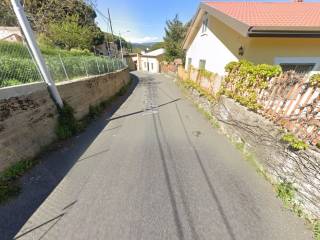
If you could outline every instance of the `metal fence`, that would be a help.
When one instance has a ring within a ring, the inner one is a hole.
[[[72,53],[68,54],[64,50],[64,54],[60,54],[61,50],[52,50],[51,54],[46,56],[46,50],[44,53],[44,58],[54,81],[56,82],[70,80],[85,77],[104,74],[116,71],[125,68],[125,64],[120,59],[103,56],[97,56],[89,54],[82,55],[78,53],[72,57]],[[0,41],[0,87],[5,87],[15,85],[43,81],[34,60],[25,43],[15,43]]]

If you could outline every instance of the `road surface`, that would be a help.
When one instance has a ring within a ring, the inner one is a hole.
[[[161,75],[152,75],[144,73],[135,73],[139,78],[139,82],[132,94],[111,118],[106,120],[107,124],[57,187],[32,216],[16,236],[16,239],[119,240],[165,240],[206,239],[229,240],[310,240],[312,235],[302,221],[283,208],[282,203],[276,198],[271,186],[262,177],[258,175],[253,167],[243,160],[241,155],[228,141],[224,136],[219,134],[185,97],[180,92],[171,79]]]

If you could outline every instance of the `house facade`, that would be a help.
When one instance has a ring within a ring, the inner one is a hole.
[[[21,32],[19,27],[14,27],[0,26],[0,41],[18,42],[22,42],[23,40],[23,36]]]
[[[320,72],[320,3],[290,2],[283,3],[243,2],[208,2],[201,3],[185,40],[183,46],[186,51],[186,68],[192,66],[199,69],[203,68],[209,71],[224,75],[224,68],[227,63],[244,59],[251,61],[257,64],[267,63],[268,64],[280,64],[284,70],[294,70],[304,72]]]
[[[150,52],[142,52],[140,56],[139,54],[138,61],[138,70],[144,71],[152,73],[159,73],[160,71],[160,65],[161,59],[163,56],[165,52],[165,49],[161,48]]]

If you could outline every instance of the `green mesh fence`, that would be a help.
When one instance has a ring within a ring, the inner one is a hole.
[[[51,49],[52,50],[45,49],[43,51],[45,60],[54,81],[58,82],[97,75],[100,75],[112,72],[125,68],[125,64],[120,59],[101,56],[96,56],[87,53],[83,55],[67,51]],[[5,87],[15,85],[42,81],[41,75],[40,75],[36,65],[29,52],[27,47],[21,43],[12,43],[0,41],[0,87]]]

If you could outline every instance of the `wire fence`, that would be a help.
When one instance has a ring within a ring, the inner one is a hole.
[[[46,49],[42,51],[48,68],[52,77],[55,82],[71,80],[79,78],[110,73],[125,68],[125,63],[121,61],[121,59],[104,56],[98,56],[88,53],[63,51],[55,49]],[[0,41],[0,88],[15,85],[42,81],[42,77],[39,73],[37,66],[25,43],[11,43],[13,42]]]

